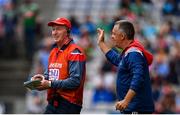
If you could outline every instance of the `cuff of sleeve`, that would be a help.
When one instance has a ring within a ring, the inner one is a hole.
[[[49,86],[51,89],[52,82],[53,81],[49,81]]]
[[[108,51],[105,55],[107,58],[111,56],[112,50],[112,49]]]
[[[51,88],[61,88],[62,82],[61,81],[63,80],[54,80],[52,81],[51,82]]]
[[[130,90],[131,89],[135,92],[139,91],[138,90],[135,86],[130,86]]]

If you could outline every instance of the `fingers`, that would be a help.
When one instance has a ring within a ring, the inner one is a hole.
[[[44,89],[44,86],[42,81],[41,84],[36,87],[36,89],[40,91]]]
[[[98,45],[100,42],[104,42],[104,30],[99,28],[97,28],[98,36],[97,41]]]
[[[43,86],[39,86],[35,88],[40,91],[44,90],[44,87]]]
[[[49,81],[48,80],[44,80],[40,82],[42,83],[40,85],[36,87],[36,89],[41,91],[42,90],[48,89],[49,87]]]
[[[31,79],[32,80],[42,80],[40,81],[44,80],[44,76],[40,74],[38,74],[34,75]]]
[[[121,100],[119,103],[118,101],[115,105],[116,110],[124,111],[122,110],[126,109],[126,107]]]
[[[38,78],[42,78],[45,77],[41,74],[37,74],[32,77]]]
[[[103,30],[101,28],[97,28],[98,33],[99,32]]]
[[[118,102],[115,104],[116,110],[121,110],[121,109],[120,106],[121,108],[121,103],[119,102]]]
[[[116,110],[118,110],[119,106],[118,108],[118,101],[115,105]]]
[[[103,34],[104,32],[104,30],[100,28],[97,28],[98,35],[99,34]]]

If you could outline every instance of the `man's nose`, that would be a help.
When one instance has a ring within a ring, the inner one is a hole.
[[[54,29],[52,32],[53,35],[57,33],[56,29],[55,31]]]

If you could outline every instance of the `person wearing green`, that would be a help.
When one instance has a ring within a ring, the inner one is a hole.
[[[31,0],[24,0],[24,4],[22,4],[21,8],[20,6],[20,11],[21,17],[23,24],[24,37],[26,57],[31,63],[32,59],[32,58],[34,54],[35,46],[35,42],[36,30],[35,32],[36,24],[36,19],[39,12],[39,6]]]

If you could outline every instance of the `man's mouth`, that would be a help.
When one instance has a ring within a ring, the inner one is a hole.
[[[53,36],[54,39],[57,39],[59,37],[57,36]]]

